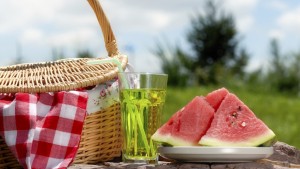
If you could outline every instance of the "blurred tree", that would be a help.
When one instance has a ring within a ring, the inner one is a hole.
[[[82,50],[78,51],[77,56],[77,58],[93,58],[93,54],[87,49],[86,50]]]
[[[286,73],[287,71],[284,81],[286,82],[282,83],[280,84],[282,84],[279,89],[284,90],[282,91],[287,91],[290,93],[297,94],[299,97],[300,91],[300,52],[292,52],[286,60],[291,62],[288,62],[288,66],[286,68]]]
[[[292,73],[294,76],[297,82],[296,81],[295,88],[296,92],[299,98],[300,94],[300,51],[296,53],[294,53],[294,59],[292,63]]]
[[[56,48],[52,48],[52,52],[51,50],[52,54],[52,60],[54,61],[62,59],[65,59],[66,58],[64,53],[62,48],[61,50],[60,48],[60,50]]]
[[[282,61],[285,61],[282,59],[284,59],[280,51],[279,45],[277,40],[276,39],[272,39],[270,43],[270,52],[272,57],[271,61],[271,65],[270,72],[271,72],[277,75],[278,78],[282,78],[284,76],[285,72],[285,67],[284,63],[287,63]]]
[[[184,80],[201,84],[217,84],[225,81],[229,81],[233,78],[238,79],[243,79],[245,72],[245,68],[248,63],[249,55],[245,49],[238,49],[239,40],[237,37],[237,31],[235,27],[235,23],[233,18],[230,14],[226,14],[217,7],[215,1],[206,1],[205,14],[200,14],[191,20],[191,29],[187,35],[188,44],[190,45],[192,51],[186,52],[177,46],[168,52],[163,49],[159,43],[154,53],[161,59],[163,70],[166,74],[177,73],[171,75],[174,80],[174,84],[179,83],[187,84],[189,82],[179,82]],[[169,53],[170,58],[166,60],[166,53]]]
[[[217,7],[215,1],[207,1],[205,10],[207,10],[205,14],[192,19],[192,28],[188,34],[188,41],[192,47],[193,51],[192,57],[195,58],[195,61],[191,68],[193,72],[195,72],[199,82],[204,84],[213,83],[219,83],[220,79],[224,80],[224,78],[217,78],[232,75],[242,77],[244,74],[244,69],[248,62],[249,56],[245,49],[238,50],[238,44],[237,31],[235,27],[235,23],[233,18],[230,14],[226,14]]]
[[[253,70],[252,71],[247,73],[245,77],[246,77],[245,82],[247,84],[250,86],[256,86],[255,88],[256,90],[259,86],[260,89],[264,88],[262,89],[267,89],[270,87],[266,85],[265,80],[265,76],[263,72],[263,69],[261,68],[257,68],[259,69]]]
[[[235,57],[234,59],[234,63],[231,68],[231,73],[239,78],[240,78],[244,77],[246,73],[245,71],[245,67],[246,67],[248,63],[249,55],[245,49],[241,49],[239,52],[238,57]]]
[[[276,39],[272,39],[270,43],[270,48],[271,56],[270,67],[268,73],[267,79],[270,84],[277,90],[282,92],[286,92],[293,93],[295,92],[298,93],[299,87],[300,57],[300,53],[293,53],[285,56],[281,54],[279,45],[277,40]]]
[[[187,61],[184,56],[185,55],[182,50],[178,47],[173,47],[168,44],[165,46],[158,42],[156,46],[155,50],[153,50],[153,53],[160,58],[162,71],[167,74],[168,74],[168,85],[171,86],[180,86],[182,87],[187,85],[188,81],[188,70],[187,70],[182,66],[182,62],[183,62]]]
[[[16,46],[16,57],[12,62],[11,64],[13,65],[18,64],[20,64],[24,62],[22,51],[22,47],[20,43],[17,43]]]

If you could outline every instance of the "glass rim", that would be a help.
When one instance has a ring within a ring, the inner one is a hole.
[[[159,73],[145,72],[118,72],[118,74],[130,74],[145,75],[153,75],[164,76],[168,76],[168,74],[163,73]]]

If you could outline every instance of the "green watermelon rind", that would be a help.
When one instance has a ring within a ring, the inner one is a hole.
[[[152,135],[151,139],[156,142],[157,142],[170,145],[175,146],[194,146],[196,145],[192,143],[175,136],[171,136],[171,134],[165,135],[167,134],[163,134],[163,135],[157,132],[153,135]]]
[[[278,140],[277,141],[277,136],[276,136],[271,139],[259,145],[259,147],[270,147],[274,145]]]
[[[269,129],[266,133],[256,137],[254,137],[245,141],[240,141],[240,140],[236,142],[220,140],[221,139],[212,138],[208,136],[204,136],[200,139],[199,144],[202,146],[220,146],[239,147],[256,147],[263,144],[264,143],[269,142],[267,141],[272,140],[277,136],[270,130]]]

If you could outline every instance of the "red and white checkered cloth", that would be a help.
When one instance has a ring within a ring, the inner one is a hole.
[[[5,140],[7,144],[24,168],[65,168],[69,166],[73,160],[77,152],[80,140],[84,120],[86,115],[87,97],[87,93],[82,91],[72,91],[66,92],[61,92],[37,94],[19,93],[12,95],[0,95],[0,134]]]

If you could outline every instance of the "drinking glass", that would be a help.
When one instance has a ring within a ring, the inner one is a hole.
[[[168,75],[164,74],[143,73],[129,72],[118,73],[119,83],[119,88],[121,107],[121,112],[123,140],[122,156],[123,162],[136,163],[157,164],[158,160],[157,148],[157,144],[151,140],[151,137],[161,124],[161,120],[163,108],[165,102],[167,83]]]

